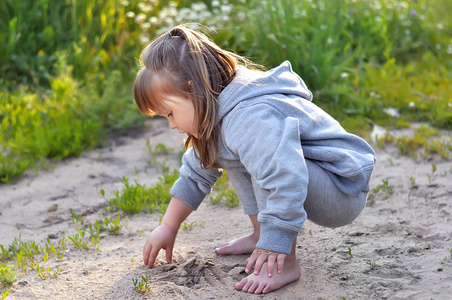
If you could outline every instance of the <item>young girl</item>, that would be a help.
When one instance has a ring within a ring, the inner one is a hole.
[[[312,95],[301,78],[292,71],[290,63],[286,62],[267,72],[249,69],[250,62],[244,58],[220,48],[204,35],[185,26],[178,26],[159,37],[144,49],[141,56],[142,66],[136,78],[134,89],[136,103],[142,113],[150,116],[161,115],[167,118],[171,128],[188,135],[179,178],[171,189],[172,198],[161,224],[148,236],[143,252],[144,264],[152,268],[160,249],[165,249],[167,262],[171,264],[174,242],[181,223],[198,207],[222,173],[222,169],[227,170],[229,178],[253,226],[253,232],[219,247],[214,251],[220,255],[251,253],[244,270],[248,273],[254,268],[254,272],[236,284],[235,289],[250,293],[267,293],[299,279],[302,274],[295,255],[296,239],[306,219],[323,226],[338,227],[352,222],[364,208],[369,187],[369,180],[376,158],[373,149],[361,138],[346,132],[335,119],[311,102]]]

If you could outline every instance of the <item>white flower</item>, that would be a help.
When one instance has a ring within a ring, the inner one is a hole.
[[[324,24],[321,24],[320,27],[320,29],[324,30],[328,27]]]
[[[151,27],[151,23],[147,22],[143,22],[145,23],[142,23],[140,27],[141,27],[142,30],[147,30]]]
[[[228,14],[228,15],[230,14],[232,10],[232,6],[227,5],[223,5],[221,8],[221,9],[224,14]]]
[[[381,16],[376,16],[375,19],[377,22],[381,22],[382,19]]]
[[[152,6],[148,4],[143,2],[139,2],[137,5],[139,10],[144,13],[147,14],[151,12],[152,10]]]
[[[441,45],[440,44],[436,44],[435,47],[437,50],[441,50]]]
[[[126,17],[130,18],[134,18],[135,17],[135,13],[132,11],[130,11],[126,13]]]
[[[414,108],[415,107],[415,103],[413,101],[409,102],[409,106],[408,104],[409,108]]]
[[[373,91],[372,90],[369,94],[370,97],[380,99],[381,97],[379,94]]]
[[[212,7],[219,7],[220,5],[220,1],[216,0],[213,0],[211,3]]]
[[[140,24],[142,24],[146,19],[146,15],[141,13],[137,15],[135,19],[135,23]]]
[[[341,78],[346,79],[349,77],[348,73],[347,72],[343,72],[340,74]]]
[[[246,14],[243,12],[238,12],[236,16],[239,21],[244,21],[246,17]]]
[[[143,44],[147,44],[150,40],[148,36],[144,35],[140,35],[140,42]]]
[[[441,30],[444,29],[444,25],[442,23],[438,23],[437,26],[437,28]]]
[[[129,1],[125,0],[123,0],[119,3],[125,7],[129,5]]]
[[[207,7],[205,3],[193,3],[195,4],[191,4],[193,5],[191,6],[194,11],[199,12],[203,11],[203,10],[207,9]]]
[[[149,19],[150,24],[155,26],[156,25],[158,24],[158,18],[154,16],[150,18]]]
[[[387,108],[383,109],[384,112],[389,115],[393,117],[397,117],[396,118],[400,117],[400,114],[396,108]]]
[[[330,46],[333,42],[333,40],[330,36],[327,40],[327,42]]]

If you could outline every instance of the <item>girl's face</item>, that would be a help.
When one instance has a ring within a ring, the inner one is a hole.
[[[185,133],[189,136],[191,135],[198,139],[198,128],[195,116],[194,106],[190,99],[184,96],[170,96],[166,95],[168,96],[164,96],[163,102],[164,108],[159,114],[167,118],[171,129],[177,129],[181,134]]]

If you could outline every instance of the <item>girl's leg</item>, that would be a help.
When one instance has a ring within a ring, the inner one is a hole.
[[[265,263],[262,267],[260,274],[258,275],[251,274],[234,285],[235,289],[244,291],[245,292],[258,294],[271,292],[299,279],[301,276],[301,269],[299,263],[296,259],[296,240],[295,238],[290,254],[285,258],[283,269],[281,274],[277,274],[276,265],[273,273],[273,277],[269,278],[267,274],[267,266]]]
[[[233,240],[223,245],[215,250],[216,254],[220,255],[239,254],[247,254],[252,253],[259,239],[260,235],[260,224],[257,219],[257,215],[249,215],[249,217],[253,226],[253,231],[252,233],[239,238]]]
[[[333,228],[343,226],[352,222],[361,212],[365,206],[367,197],[367,193],[363,192],[357,197],[352,197],[345,194],[336,187],[329,177],[326,171],[310,160],[306,160],[309,174],[308,194],[304,206],[309,220],[319,225]]]

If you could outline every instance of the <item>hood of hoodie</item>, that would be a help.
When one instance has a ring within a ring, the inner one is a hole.
[[[251,70],[244,67],[238,69],[236,76],[232,82],[220,93],[218,100],[218,107],[217,116],[214,125],[218,125],[225,116],[237,105],[243,101],[266,95],[278,94],[293,95],[298,96],[312,102],[312,94],[308,89],[306,85],[299,75],[292,71],[292,67],[289,61],[286,61],[277,67],[265,72]]]

